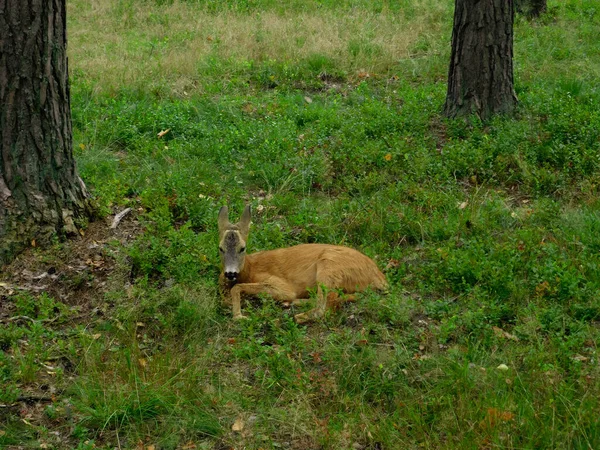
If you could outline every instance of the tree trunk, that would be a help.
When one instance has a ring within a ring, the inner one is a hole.
[[[512,113],[517,101],[513,86],[513,0],[455,0],[454,22],[452,38],[452,51],[449,69],[447,96],[443,113],[449,117],[467,116],[476,113],[483,121],[497,113]]]
[[[72,149],[70,103],[66,46],[66,19],[65,0],[0,0],[0,267],[11,260],[17,253],[34,240],[42,245],[54,236],[63,237],[68,234],[77,232],[76,223],[91,215],[92,209],[83,183],[77,174]]]
[[[527,16],[529,18],[535,18],[539,17],[542,13],[546,11],[547,7],[547,0],[515,0],[515,7],[516,11]]]

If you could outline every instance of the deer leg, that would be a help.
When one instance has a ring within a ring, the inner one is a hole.
[[[339,295],[333,290],[343,286],[339,275],[336,275],[336,268],[328,267],[328,262],[326,261],[319,261],[317,267],[316,279],[317,287],[317,303],[315,308],[304,313],[298,314],[294,317],[297,323],[303,323],[323,317],[328,306],[332,306],[340,302]]]
[[[297,299],[295,291],[288,286],[284,281],[276,280],[270,280],[269,283],[244,283],[236,284],[231,290],[233,317],[235,320],[245,318],[241,313],[241,295],[244,294],[249,295],[266,294],[271,295],[275,300],[295,302]]]
[[[301,324],[323,317],[327,307],[327,300],[328,296],[324,288],[323,283],[319,283],[317,289],[317,302],[316,307],[310,310],[305,313],[296,314],[294,317],[297,323]]]
[[[283,305],[287,308],[291,306],[300,306],[310,301],[310,298],[296,298],[295,300],[289,301],[284,301]]]

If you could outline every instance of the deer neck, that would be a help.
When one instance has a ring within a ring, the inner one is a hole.
[[[244,266],[238,276],[237,283],[246,283],[251,282],[252,270],[252,257],[251,255],[247,255],[245,259]]]

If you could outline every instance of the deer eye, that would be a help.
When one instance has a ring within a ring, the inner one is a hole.
[[[243,247],[238,251],[241,253],[245,252],[246,248],[247,247]]]
[[[219,250],[221,253],[225,253],[225,250],[221,247],[220,246]]]

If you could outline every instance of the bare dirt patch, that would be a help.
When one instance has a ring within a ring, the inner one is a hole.
[[[108,289],[110,276],[115,269],[117,260],[126,257],[119,252],[140,232],[141,226],[136,215],[133,213],[123,219],[115,230],[110,228],[111,217],[91,223],[81,236],[47,249],[31,248],[22,253],[9,265],[4,267],[0,275],[0,320],[10,317],[11,309],[10,297],[17,292],[28,292],[33,295],[45,294],[67,305],[76,306],[85,311],[94,307]]]

